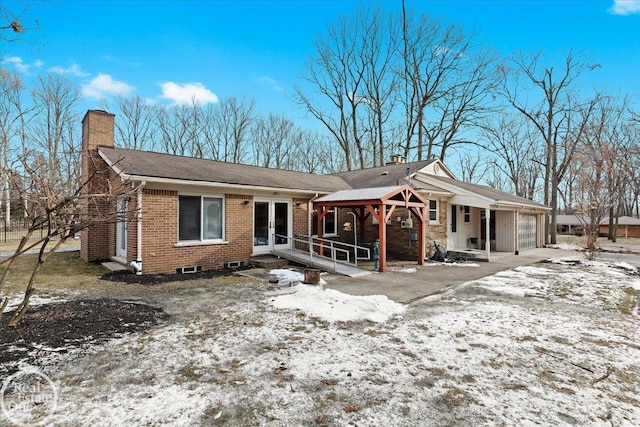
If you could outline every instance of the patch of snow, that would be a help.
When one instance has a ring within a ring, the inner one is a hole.
[[[329,289],[323,289],[319,286],[297,285],[294,293],[275,297],[270,301],[275,308],[299,310],[310,316],[319,318],[329,322],[342,321],[358,321],[367,320],[379,323],[385,322],[390,318],[402,314],[406,308],[402,305],[390,300],[385,296],[378,295],[370,296],[353,296]]]
[[[304,273],[301,272],[294,269],[274,269],[269,271],[269,275],[274,276],[278,278],[278,284],[283,285],[290,285],[304,282]],[[327,284],[325,280],[321,278],[318,284],[321,285]]]
[[[548,248],[554,249],[567,250],[583,251],[586,249],[582,246],[578,245],[574,243],[569,243],[561,242],[563,243],[551,244],[545,246]]]
[[[625,271],[633,273],[633,265],[629,271],[616,265],[597,261],[577,260],[569,258],[548,259],[549,267],[527,266],[519,267],[471,282],[469,285],[476,286],[495,292],[521,297],[536,297],[555,302],[560,302],[613,311],[617,311],[619,303],[625,298],[626,288],[640,289],[640,279],[631,278]]]
[[[53,303],[57,303],[66,301],[67,300],[59,297],[51,296],[46,295],[42,296],[35,294],[30,297],[29,302],[29,306],[36,306]],[[23,294],[13,296],[9,296],[9,302],[5,308],[5,312],[13,310],[19,306],[22,301],[24,296]]]
[[[614,262],[614,265],[623,269],[629,271],[633,273],[637,273],[638,272],[638,268],[637,267],[626,262]]]
[[[416,273],[417,271],[417,269],[412,267],[413,268],[392,268],[389,270],[393,272],[408,273]]]
[[[424,264],[424,267],[434,267],[438,266],[457,267],[479,267],[479,264],[475,263],[461,262],[438,262],[432,261]]]

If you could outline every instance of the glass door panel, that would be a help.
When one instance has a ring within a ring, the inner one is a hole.
[[[254,201],[254,252],[268,250],[269,246],[269,202],[259,201]]]

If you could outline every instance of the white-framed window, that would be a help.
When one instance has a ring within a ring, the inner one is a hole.
[[[327,213],[324,217],[322,222],[323,228],[323,236],[332,235],[337,235],[337,208],[330,208]],[[312,235],[316,236],[318,235],[317,222],[317,210],[314,209],[312,215]]]
[[[429,200],[429,223],[432,224],[439,224],[439,201],[437,200]]]
[[[178,241],[183,242],[188,241],[192,242],[196,241],[215,242],[224,240],[224,198],[219,196],[207,196],[179,195],[178,230]]]
[[[464,206],[463,213],[464,211],[464,223],[470,223],[471,221],[470,206]]]

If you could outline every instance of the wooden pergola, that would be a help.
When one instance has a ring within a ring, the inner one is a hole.
[[[364,239],[364,223],[371,216],[378,221],[379,255],[379,272],[387,272],[386,255],[386,224],[391,217],[396,207],[405,207],[415,218],[414,224],[418,225],[418,264],[423,265],[425,256],[425,238],[428,203],[424,198],[408,185],[368,188],[340,191],[315,199],[314,204],[317,210],[318,238],[322,239],[323,228],[322,221],[331,209],[335,207],[344,208],[351,208],[358,220],[359,239]],[[317,253],[323,252],[321,246]]]

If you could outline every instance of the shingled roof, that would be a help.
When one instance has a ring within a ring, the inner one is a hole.
[[[107,161],[125,175],[141,177],[150,177],[190,181],[226,183],[232,185],[245,185],[329,193],[351,188],[343,179],[338,176],[314,174],[260,167],[166,154],[128,149],[100,147],[99,151]]]
[[[484,185],[474,184],[449,178],[434,175],[429,177],[431,179],[459,187],[459,188],[470,191],[478,195],[492,200],[497,203],[502,202],[521,204],[538,207],[545,208],[547,207],[542,204],[538,203],[531,200],[498,190],[492,188]]]
[[[416,162],[391,164],[383,166],[337,173],[332,174],[343,179],[351,188],[369,188],[395,186],[409,184],[407,177],[407,170],[411,176],[436,160],[425,160]],[[419,181],[411,180],[410,184],[413,189],[439,192],[448,192],[441,188]]]

